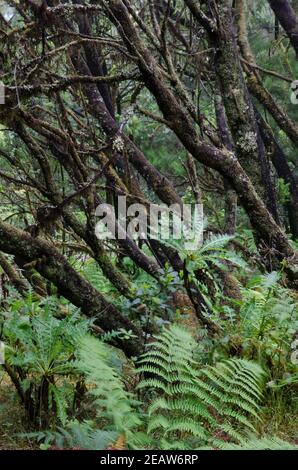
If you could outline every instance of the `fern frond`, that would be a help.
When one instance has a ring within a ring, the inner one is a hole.
[[[142,357],[139,372],[144,372],[150,374],[149,378],[144,379],[139,385],[141,389],[145,388],[159,393],[159,396],[153,399],[148,411],[149,416],[148,433],[153,435],[158,432],[159,437],[163,436],[168,444],[174,442],[179,435],[183,435],[185,442],[189,441],[192,446],[195,438],[198,445],[214,441],[214,433],[221,431],[237,443],[243,442],[245,435],[252,431],[256,432],[251,419],[259,418],[260,410],[259,403],[262,396],[262,388],[264,384],[264,372],[258,365],[245,360],[233,359],[220,363],[215,366],[209,366],[199,369],[194,359],[196,344],[189,332],[180,326],[172,325],[159,335],[151,345],[151,349]],[[241,427],[241,433],[237,430]]]
[[[121,379],[117,370],[113,367],[111,359],[111,350],[104,343],[89,335],[87,335],[80,340],[79,359],[79,367],[86,377],[86,382],[94,387],[91,390],[92,395],[95,396],[98,415],[105,418],[119,434],[123,435],[127,441],[133,441],[133,436],[136,430],[141,423],[137,413],[133,407],[137,402],[130,393],[125,390]]]
[[[214,442],[213,444],[216,444],[216,447],[220,448],[220,450],[298,450],[298,446],[282,440],[277,437],[268,437],[260,438],[254,437],[249,440],[243,442],[239,444],[239,445],[221,441]]]

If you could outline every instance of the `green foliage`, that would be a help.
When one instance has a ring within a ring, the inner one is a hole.
[[[278,198],[280,203],[284,205],[285,204],[291,200],[290,189],[290,183],[286,183],[283,178],[279,178],[278,181]]]
[[[81,372],[85,374],[86,378],[87,384],[94,385],[91,392],[95,399],[95,404],[98,417],[106,422],[107,429],[112,425],[112,429],[116,432],[125,436],[125,441],[132,445],[138,440],[138,434],[135,432],[141,422],[135,409],[137,403],[131,394],[124,390],[124,386],[119,374],[119,360],[116,356],[111,354],[111,350],[103,343],[91,336],[85,336],[80,342],[78,366]]]
[[[198,362],[195,357],[196,344],[190,333],[177,325],[173,325],[156,338],[142,358],[138,373],[150,374],[150,378],[144,379],[139,385],[139,389],[146,389],[146,393],[153,393],[148,413],[147,436],[139,431],[145,425],[147,418],[142,418],[138,408],[141,404],[137,402],[133,395],[125,390],[121,379],[118,361],[107,346],[89,335],[80,340],[79,359],[78,367],[85,374],[87,384],[91,385],[91,392],[94,397],[97,416],[101,424],[100,430],[87,423],[70,423],[64,432],[58,432],[57,445],[92,447],[98,449],[107,444],[107,440],[123,436],[127,446],[140,448],[140,444],[166,449],[190,449],[207,443],[215,445],[223,440],[219,436],[224,436],[233,442],[244,442],[248,432],[255,431],[251,420],[258,419],[260,399],[262,395],[263,371],[255,364],[242,360],[232,360],[220,363],[213,367],[198,367]]]
[[[243,357],[256,360],[268,369],[272,379],[281,378],[284,373],[295,372],[296,367],[290,360],[292,344],[298,329],[298,308],[297,301],[291,292],[280,285],[281,275],[275,271],[269,274],[255,276],[241,289],[242,300],[238,302],[238,313],[230,324],[225,323],[225,334],[223,341],[230,346],[234,345],[234,349],[241,351]]]
[[[72,449],[97,450],[102,450],[107,449],[108,445],[116,441],[118,434],[116,431],[99,429],[95,429],[95,423],[89,421],[79,422],[75,420],[67,423],[64,427],[58,426],[55,431],[41,431],[34,433],[27,434],[27,436],[35,439],[41,443],[40,448],[46,450],[51,447],[53,444],[60,449]]]
[[[90,258],[86,258],[83,262],[82,268],[80,266],[79,272],[98,290],[103,293],[107,294],[112,295],[116,290],[110,282],[106,278],[103,274],[98,264],[94,260]],[[75,263],[78,264],[80,263]]]
[[[6,369],[16,387],[31,421],[39,427],[49,426],[51,419],[65,423],[72,406],[75,394],[75,384],[71,384],[69,377],[79,380],[76,370],[75,351],[78,338],[88,330],[88,323],[80,317],[77,311],[72,311],[72,315],[59,319],[61,312],[58,301],[51,297],[41,300],[35,300],[30,292],[28,297],[21,301],[23,306],[20,310],[20,300],[15,300],[1,315],[3,332],[2,337],[6,345]]]
[[[295,445],[289,442],[287,442],[277,437],[268,437],[260,438],[254,437],[238,445],[232,443],[222,442],[218,443],[218,450],[251,450],[255,451],[260,450],[298,450],[298,446]]]
[[[78,372],[84,374],[90,394],[93,398],[93,406],[96,411],[97,418],[93,421],[70,421],[63,428],[59,427],[55,432],[40,432],[33,435],[46,446],[54,442],[56,446],[66,448],[78,447],[83,449],[102,450],[119,439],[123,440],[123,443],[131,448],[140,448],[148,442],[147,436],[138,430],[142,424],[141,415],[138,410],[139,403],[135,398],[133,394],[125,390],[121,375],[122,362],[113,350],[103,342],[89,335],[85,335],[78,341],[78,361],[76,365]]]
[[[74,448],[102,450],[120,443],[121,448],[184,449],[288,449],[296,447],[277,438],[258,438],[254,423],[260,421],[261,412],[260,403],[263,397],[264,372],[255,362],[238,359],[218,362],[215,366],[206,366],[201,363],[198,355],[196,342],[188,331],[175,324],[157,336],[141,359],[137,372],[146,376],[138,385],[138,401],[134,393],[126,390],[122,376],[122,363],[114,350],[89,334],[79,338],[77,368],[85,377],[86,383],[93,398],[93,406],[96,411],[96,419],[80,421],[72,420],[53,431],[43,431],[30,435],[38,438],[44,448],[48,448],[53,443],[60,448]]]
[[[173,308],[173,303],[172,301],[174,293],[183,287],[183,281],[177,272],[167,262],[164,267],[159,269],[159,280],[153,279],[144,272],[136,276],[132,284],[131,291],[131,295],[129,299],[121,299],[121,308],[131,320],[139,322],[145,333],[149,334],[148,330],[159,331],[160,327],[172,321],[175,321],[177,312]]]
[[[262,395],[264,372],[257,364],[243,360],[232,359],[212,366],[198,368],[198,363],[193,356],[197,345],[188,332],[175,324],[158,336],[141,360],[140,372],[148,374],[150,378],[146,378],[140,383],[139,388],[145,388],[155,392],[160,392],[156,398],[152,398],[152,402],[149,408],[149,417],[148,432],[154,434],[161,442],[162,448],[186,448],[191,449],[193,445],[197,446],[216,440],[216,435],[222,433],[237,442],[242,442],[248,431],[254,430],[251,419],[257,419],[260,410],[259,405]],[[237,429],[241,425],[241,432]]]
[[[228,243],[233,240],[234,236],[226,235],[214,235],[209,237],[197,251],[193,253],[188,253],[186,257],[188,272],[194,272],[200,269],[208,269],[214,267],[218,267],[225,270],[227,263],[242,268],[246,267],[246,263],[234,252],[227,248]]]

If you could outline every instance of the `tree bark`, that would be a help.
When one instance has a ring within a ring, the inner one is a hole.
[[[118,0],[111,0],[103,6],[106,8],[111,20],[117,28],[130,53],[136,56],[136,60],[146,86],[155,97],[160,109],[168,123],[169,127],[173,130],[184,146],[197,160],[205,165],[218,171],[229,180],[231,184],[236,191],[249,217],[258,240],[258,245],[266,260],[269,268],[287,260],[289,276],[295,283],[298,277],[298,256],[282,229],[277,225],[261,199],[257,194],[252,183],[243,169],[235,155],[226,149],[220,149],[200,140],[192,121],[177,100],[171,91],[166,85],[162,74],[156,61],[148,49],[144,45],[131,20],[127,10],[122,1]]]
[[[238,203],[237,193],[233,189],[229,181],[224,177],[225,201],[225,225],[224,229],[225,233],[230,234],[234,234],[236,230],[237,216],[237,201]],[[222,142],[225,147],[232,152],[234,151],[234,147],[232,137],[228,125],[224,107],[222,101],[221,95],[217,95],[215,98],[215,114],[216,112],[217,125]]]
[[[258,137],[258,130],[250,97],[244,79],[235,37],[235,29],[229,0],[221,0],[216,6],[213,11],[217,11],[217,28],[209,33],[210,46],[215,48],[214,62],[214,66],[219,82],[226,115],[230,131],[232,135],[236,154],[242,167],[246,172],[255,186],[256,190],[266,204],[276,221],[278,221],[276,199],[270,172],[269,165],[262,141]]]
[[[288,116],[284,110],[275,100],[268,90],[264,87],[259,73],[255,70],[251,70],[250,66],[245,65],[244,67],[247,75],[247,83],[249,91],[265,108],[272,116],[278,125],[286,134],[291,141],[296,145],[298,145],[298,127]],[[235,5],[238,19],[237,23],[238,27],[238,43],[243,57],[253,68],[256,64],[256,61],[248,40],[246,18],[245,4],[244,0],[236,0]]]
[[[126,277],[115,267],[103,245],[95,236],[90,237],[85,226],[66,208],[62,211],[61,216],[67,225],[92,249],[94,259],[98,264],[103,273],[116,288],[123,294],[127,296],[129,293],[130,283]],[[62,201],[61,196],[57,190],[50,166],[45,155],[43,155],[43,150],[27,133],[23,125],[17,124],[15,128],[16,132],[27,147],[33,157],[36,158],[42,168],[45,175],[45,182],[47,190],[47,196],[51,204],[55,207],[59,205]]]
[[[1,252],[0,255],[0,265],[3,270],[9,279],[9,280],[13,286],[17,289],[19,293],[23,295],[26,291],[28,291],[29,286],[26,281],[17,271],[14,267]]]
[[[287,208],[291,232],[294,238],[298,238],[298,192],[297,183],[292,171],[291,170],[288,163],[287,157],[274,136],[273,132],[260,113],[256,110],[256,116],[262,138],[267,149],[268,154],[271,158],[273,164],[279,177],[289,184],[290,194],[291,200],[286,204]]]
[[[136,338],[128,341],[119,340],[119,345],[127,355],[132,356],[138,355],[142,350],[142,333],[137,327],[126,318],[111,304],[90,284],[85,279],[79,275],[59,252],[50,244],[46,241],[40,238],[34,238],[29,234],[4,222],[0,221],[0,249],[6,253],[21,257],[28,262],[35,262],[35,269],[44,277],[53,283],[58,288],[59,293],[80,309],[87,316],[95,319],[96,323],[105,331],[117,330],[121,328],[132,331]]]
[[[296,53],[298,59],[298,21],[294,10],[288,0],[268,0],[271,7],[283,28],[288,36],[293,47]]]

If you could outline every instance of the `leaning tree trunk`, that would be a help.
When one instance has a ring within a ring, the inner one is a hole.
[[[225,177],[224,181],[225,197],[225,224],[224,229],[225,233],[232,235],[235,234],[237,221],[237,203],[238,199],[236,193],[231,186],[231,185]],[[231,134],[227,122],[226,115],[222,100],[221,94],[215,97],[215,110],[218,130],[223,144],[229,151],[234,151],[234,147]]]
[[[8,260],[3,253],[0,252],[0,266],[3,270],[7,276],[12,285],[17,289],[20,294],[23,294],[27,292],[29,288],[29,284],[27,283],[25,279],[17,270]]]
[[[289,184],[291,196],[291,200],[287,205],[289,220],[292,234],[296,239],[298,235],[298,190],[295,178],[288,164],[287,158],[276,140],[270,127],[266,122],[255,106],[254,110],[260,134],[266,148],[268,154],[276,170],[278,176],[282,178]],[[235,4],[238,21],[238,39],[240,50],[244,58],[252,67],[256,67],[256,61],[249,43],[247,30],[245,0],[236,0]],[[246,65],[246,72],[249,78],[248,79],[252,93],[259,97],[260,92],[269,97],[270,109],[273,110],[275,117],[277,109],[276,104],[273,99],[270,101],[271,96],[262,86],[260,74],[255,69],[253,73]],[[284,119],[282,117],[281,122],[289,128]],[[291,124],[289,129],[292,129]]]
[[[209,33],[209,41],[211,46],[216,51],[214,57],[214,66],[219,82],[226,114],[229,126],[233,139],[235,147],[235,151],[241,165],[254,184],[258,193],[266,203],[266,204],[276,221],[278,221],[276,195],[270,173],[270,169],[263,143],[258,137],[258,131],[253,108],[247,88],[244,79],[235,36],[235,29],[229,0],[223,0],[217,3],[217,18],[217,28]]]
[[[105,331],[117,330],[121,328],[132,331],[136,338],[129,341],[119,341],[120,347],[130,356],[139,354],[142,349],[142,334],[140,330],[124,316],[111,304],[90,284],[81,276],[77,273],[63,256],[48,242],[40,238],[35,238],[26,232],[0,221],[0,249],[6,253],[16,256],[20,256],[29,263],[33,263],[36,270],[44,277],[53,283],[58,289],[59,293],[75,305],[81,309],[83,313],[90,317],[94,317],[98,325]]]
[[[295,11],[288,0],[268,0],[269,3],[277,18],[288,36],[293,47],[296,53],[298,59],[298,22],[297,17]]]
[[[237,193],[249,217],[257,239],[259,247],[269,268],[276,267],[281,262],[286,265],[286,269],[290,278],[296,283],[298,276],[298,256],[284,232],[276,223],[259,196],[256,192],[253,184],[243,169],[235,155],[226,149],[219,149],[201,140],[193,122],[167,85],[155,59],[141,39],[131,19],[127,9],[121,0],[110,0],[104,5],[111,20],[117,28],[129,52],[136,57],[136,62],[143,77],[144,82],[155,98],[164,117],[170,127],[180,140],[188,152],[192,154],[195,159],[207,166],[216,170],[223,176],[227,178]]]
[[[283,179],[289,186],[290,196],[290,201],[286,204],[289,220],[291,233],[295,239],[298,238],[298,189],[295,177],[288,163],[287,157],[277,141],[270,127],[266,122],[260,113],[256,109],[256,116],[262,138],[267,149],[268,154],[271,158],[273,164],[279,177]]]

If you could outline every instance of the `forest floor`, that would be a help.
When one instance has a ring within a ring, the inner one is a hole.
[[[34,450],[39,449],[39,445],[28,437],[23,435],[31,431],[25,426],[25,414],[13,387],[6,374],[0,374],[0,450]],[[298,420],[297,409],[292,409],[284,403],[276,403],[271,407],[264,411],[262,423],[260,426],[256,426],[261,434],[266,434],[270,436],[277,436],[284,440],[292,443],[298,445]]]
[[[6,374],[0,374],[0,450],[29,450],[38,449],[38,446],[27,437],[23,437],[22,434],[28,432],[28,430],[25,426],[25,414],[13,387]]]

